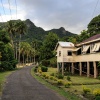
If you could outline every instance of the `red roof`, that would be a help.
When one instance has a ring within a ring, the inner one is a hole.
[[[100,38],[100,34],[97,34],[81,42],[82,43],[88,42],[96,39]]]

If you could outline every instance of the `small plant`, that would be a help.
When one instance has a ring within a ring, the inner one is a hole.
[[[45,79],[49,79],[49,75],[47,75],[46,74]]]
[[[71,81],[71,80],[70,76],[67,76],[67,80],[70,81]]]
[[[83,87],[83,93],[86,94],[91,92],[91,89],[84,86]]]
[[[56,76],[58,79],[63,79],[65,77],[63,75],[58,73]]]
[[[41,66],[41,71],[43,72],[47,72],[48,70],[48,68],[44,66]]]
[[[100,96],[96,96],[95,99],[96,100],[100,100]]]
[[[96,96],[100,96],[100,89],[95,89],[93,92],[94,95]]]
[[[57,83],[57,85],[62,85],[64,83],[60,80],[58,80]]]
[[[64,84],[65,88],[69,88],[72,84],[71,82],[67,82]]]
[[[42,74],[43,77],[46,77],[46,74]]]
[[[50,79],[53,80],[53,77],[51,75]]]

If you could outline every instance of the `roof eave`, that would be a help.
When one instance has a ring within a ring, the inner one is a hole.
[[[77,44],[76,45],[76,46],[80,46],[86,44],[98,41],[100,40],[100,38],[90,41]]]

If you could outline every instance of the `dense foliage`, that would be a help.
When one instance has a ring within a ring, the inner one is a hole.
[[[40,49],[40,57],[41,61],[43,59],[49,59],[53,57],[54,55],[54,53],[53,52],[57,42],[58,42],[58,36],[55,34],[51,32],[46,36],[46,38],[44,40],[43,44]]]
[[[91,36],[95,35],[96,34],[100,34],[100,15],[99,15],[95,17],[90,21],[90,23],[88,25],[88,32],[90,35]]]
[[[0,70],[0,71],[11,70],[15,68],[16,66],[17,61],[14,59],[14,52],[12,47],[10,43],[10,39],[8,35],[5,31],[0,31],[0,47],[1,57]]]

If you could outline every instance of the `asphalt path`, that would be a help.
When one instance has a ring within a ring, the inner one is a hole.
[[[27,67],[23,68],[12,73],[7,79],[3,92],[1,99],[2,100],[67,100],[65,99],[56,93],[52,90],[48,88],[42,84],[37,81],[36,79],[31,76],[30,71],[32,67]]]

